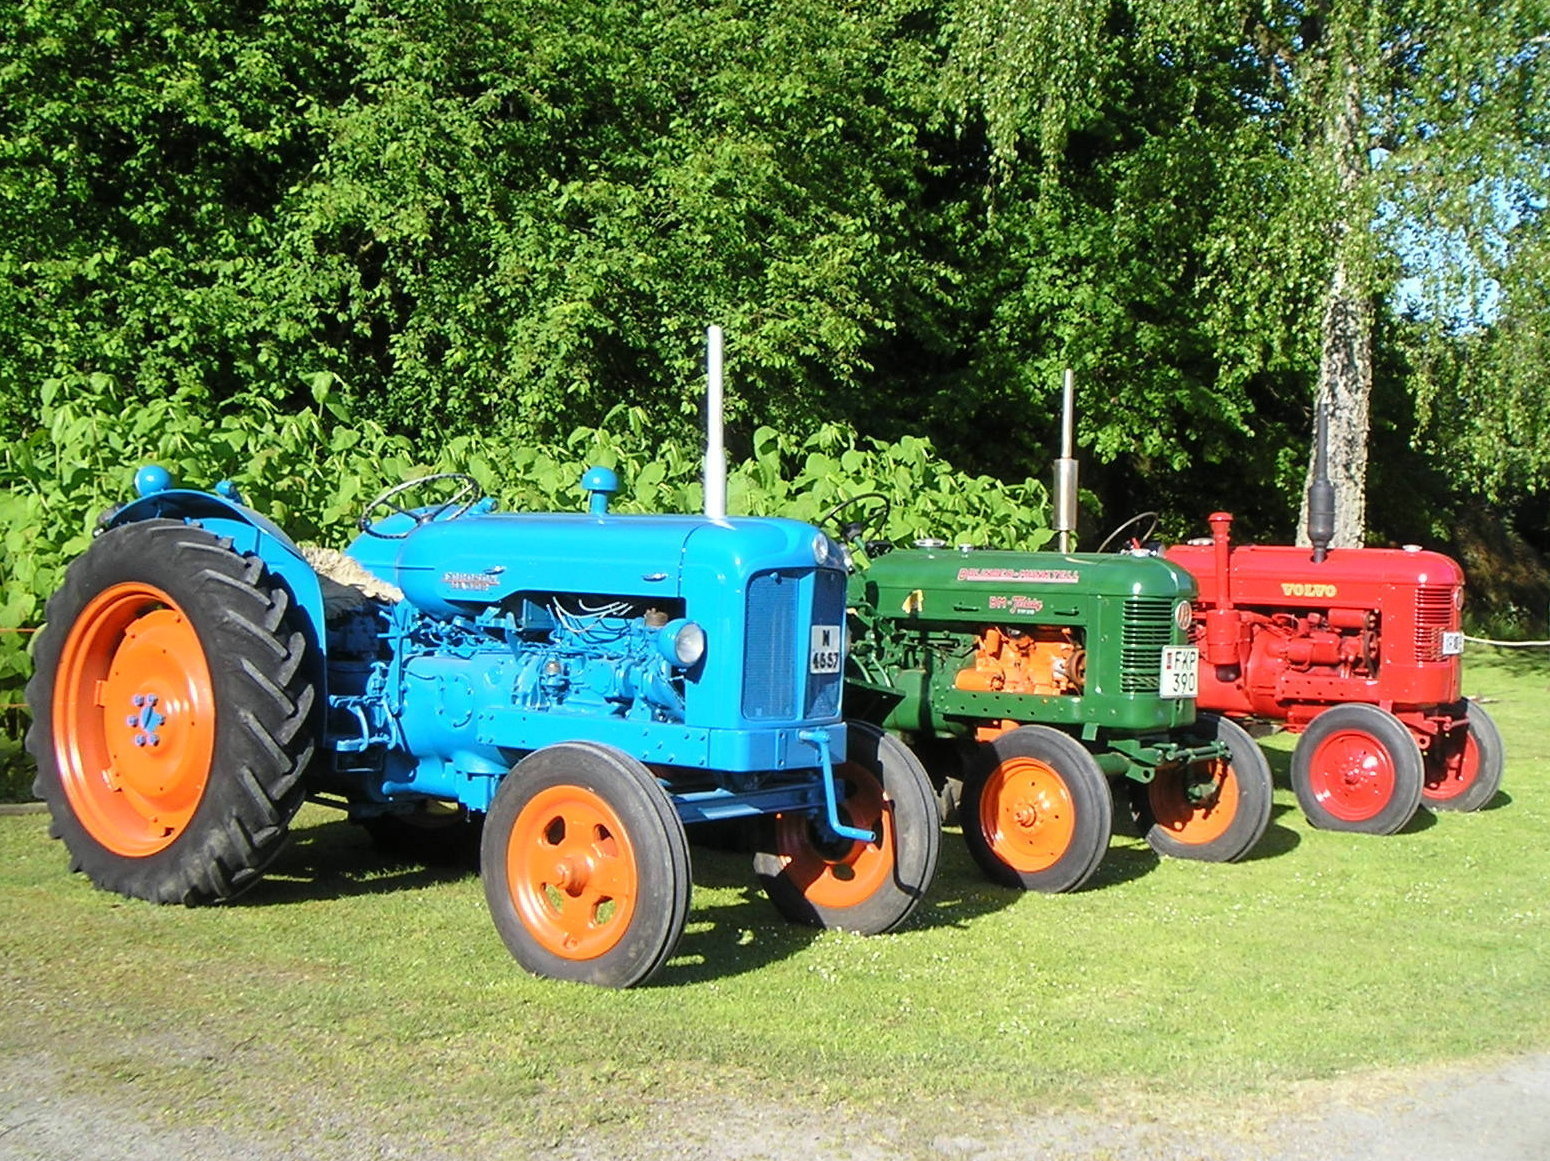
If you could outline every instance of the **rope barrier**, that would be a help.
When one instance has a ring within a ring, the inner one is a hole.
[[[1530,641],[1510,641],[1475,637],[1466,635],[1464,639],[1471,643],[1488,645],[1496,647],[1512,648],[1550,647],[1550,640]]]

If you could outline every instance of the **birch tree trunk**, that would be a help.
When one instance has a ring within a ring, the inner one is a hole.
[[[1361,547],[1364,541],[1367,452],[1372,374],[1373,304],[1364,276],[1371,224],[1361,190],[1370,165],[1362,138],[1362,91],[1360,71],[1353,62],[1346,62],[1325,130],[1335,167],[1339,212],[1332,225],[1336,239],[1336,258],[1323,310],[1320,370],[1315,409],[1328,408],[1327,465],[1335,496],[1333,548]],[[1297,534],[1298,544],[1308,544],[1307,486],[1305,486]],[[1305,485],[1313,483],[1317,447],[1311,447]]]

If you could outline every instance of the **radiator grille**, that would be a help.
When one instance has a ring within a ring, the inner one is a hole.
[[[1443,660],[1442,639],[1444,631],[1454,627],[1457,606],[1454,586],[1444,585],[1422,585],[1416,589],[1415,650],[1418,661],[1434,662]]]
[[[845,622],[845,603],[846,581],[844,574],[835,570],[820,569],[816,574],[812,625],[838,626],[843,633]],[[843,672],[830,674],[809,674],[805,718],[820,719],[836,716],[839,711]]]
[[[1130,597],[1125,600],[1122,636],[1121,689],[1122,693],[1155,693],[1159,692],[1162,650],[1173,641],[1173,599],[1168,597]]]
[[[743,716],[750,720],[794,719],[796,715],[797,629],[801,586],[795,574],[768,572],[754,576],[749,585],[747,597],[747,628],[743,688]]]

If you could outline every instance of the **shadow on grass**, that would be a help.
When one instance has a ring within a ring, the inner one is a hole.
[[[463,879],[478,872],[472,863],[458,862],[429,865],[378,852],[361,827],[342,818],[293,830],[291,840],[257,884],[234,901],[236,905],[274,906],[395,892]]]
[[[1264,834],[1252,850],[1240,861],[1247,863],[1286,855],[1300,845],[1302,838],[1300,834],[1286,827],[1277,825],[1277,819],[1289,814],[1294,816],[1298,813],[1295,807],[1282,804],[1272,804],[1270,822]]]

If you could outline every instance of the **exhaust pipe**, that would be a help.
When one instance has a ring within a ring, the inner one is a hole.
[[[1078,476],[1077,463],[1073,456],[1074,430],[1074,371],[1068,368],[1064,373],[1062,408],[1062,429],[1061,456],[1055,460],[1053,488],[1054,528],[1058,535],[1059,552],[1066,553],[1074,550],[1077,524]]]
[[[1307,528],[1310,541],[1313,547],[1312,560],[1319,564],[1326,558],[1329,545],[1334,536],[1335,526],[1335,493],[1327,471],[1328,416],[1326,403],[1319,406],[1316,419],[1314,478],[1309,490]]]
[[[707,433],[704,472],[704,515],[711,520],[723,520],[726,514],[727,467],[724,443],[722,328],[712,324],[707,330],[707,417]]]

